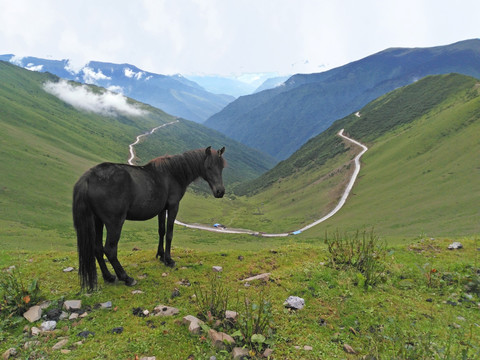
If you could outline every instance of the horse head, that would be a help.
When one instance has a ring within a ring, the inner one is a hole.
[[[224,196],[225,190],[223,183],[222,174],[223,169],[225,165],[225,162],[222,156],[225,151],[225,147],[217,151],[211,149],[211,145],[205,149],[206,157],[204,163],[205,174],[204,178],[208,183],[212,191],[213,195],[217,198],[221,198]]]

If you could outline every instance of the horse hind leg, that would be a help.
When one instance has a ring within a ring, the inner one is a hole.
[[[98,217],[95,217],[95,256],[100,267],[104,281],[111,283],[115,282],[116,276],[110,273],[107,267],[104,259],[103,236],[103,229],[104,225]]]
[[[164,262],[165,260],[165,254],[163,244],[164,244],[165,228],[166,210],[163,210],[158,216],[158,229],[159,241],[158,248],[156,256],[156,259],[160,257],[160,261]]]
[[[127,286],[132,286],[136,284],[136,280],[128,276],[126,272],[120,263],[117,256],[118,242],[120,238],[121,230],[123,225],[123,221],[119,223],[110,224],[106,224],[107,232],[107,237],[104,249],[106,255],[109,261],[113,267],[117,276],[119,280],[124,281]]]

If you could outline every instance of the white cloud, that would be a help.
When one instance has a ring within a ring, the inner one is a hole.
[[[25,69],[32,71],[36,71],[38,72],[42,71],[43,67],[43,65],[34,65],[33,63],[29,63],[29,65],[28,63],[26,67],[25,65]]]
[[[111,80],[111,77],[109,77],[103,74],[101,70],[97,72],[93,69],[89,67],[85,67],[82,69],[83,73],[83,78],[85,83],[90,84],[95,84],[100,80]]]
[[[17,66],[23,67],[23,57],[21,56],[17,56],[15,55],[10,58],[9,62]]]
[[[142,71],[136,72],[129,68],[125,68],[124,71],[124,75],[129,78],[130,78],[134,77],[135,79],[139,80],[146,74]]]
[[[44,84],[44,89],[55,96],[71,105],[77,109],[97,113],[103,115],[113,116],[120,114],[134,116],[143,116],[148,112],[128,103],[125,96],[108,91],[99,94],[91,92],[87,85],[74,85],[64,80],[57,82],[48,82]]]
[[[109,86],[107,89],[112,92],[123,94],[124,91],[123,87],[116,85],[111,85],[113,86]]]

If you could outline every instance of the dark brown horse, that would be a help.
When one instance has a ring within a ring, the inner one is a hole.
[[[130,286],[137,282],[128,276],[117,258],[117,248],[124,220],[148,220],[158,215],[159,227],[159,244],[157,254],[166,265],[173,267],[175,263],[170,254],[174,223],[179,208],[179,204],[189,184],[200,177],[207,181],[215,197],[222,198],[225,192],[222,177],[222,172],[225,163],[222,155],[226,148],[216,151],[208,147],[177,155],[160,157],[154,159],[144,166],[135,166],[123,164],[103,163],[92,168],[82,175],[75,185],[73,195],[73,220],[77,235],[77,243],[79,258],[79,275],[82,288],[95,289],[97,284],[96,259],[99,264],[105,282],[115,282],[115,276],[108,271],[103,255],[105,254],[113,268],[119,280]],[[165,250],[163,248],[163,241],[165,233],[165,221],[168,213]],[[105,225],[107,232],[105,246],[103,246],[103,229]]]

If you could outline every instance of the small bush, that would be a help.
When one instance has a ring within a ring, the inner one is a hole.
[[[203,288],[200,286],[194,285],[194,290],[198,314],[201,319],[208,322],[214,322],[214,319],[221,320],[225,319],[225,313],[228,309],[229,291],[222,282],[219,275],[213,274],[209,276],[209,280],[207,286]]]
[[[357,269],[359,273],[357,277],[358,284],[367,288],[377,284],[384,274],[386,263],[385,261],[387,253],[386,246],[372,230],[368,234],[365,230],[362,234],[358,229],[353,237],[346,234],[342,237],[338,231],[334,233],[333,237],[329,238],[327,232],[325,235],[325,243],[327,244],[329,255],[328,264],[334,268],[349,267]]]
[[[24,284],[13,270],[12,272],[6,272],[4,276],[1,277],[0,282],[0,292],[2,301],[0,305],[0,314],[5,318],[15,315],[21,315],[33,304],[37,303],[40,298],[40,292],[37,280],[33,279],[26,287]]]

